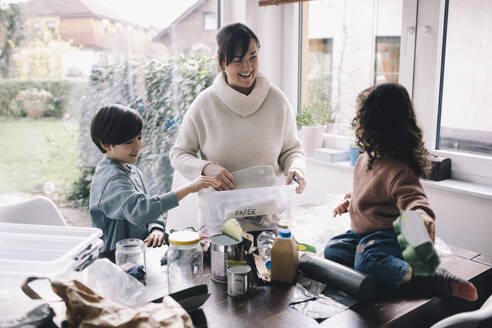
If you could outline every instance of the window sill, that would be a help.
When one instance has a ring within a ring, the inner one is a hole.
[[[421,180],[422,185],[437,189],[464,194],[470,196],[490,200],[492,200],[492,186],[484,185],[475,183],[452,179],[448,179],[440,181],[425,180]]]
[[[428,180],[421,179],[421,182],[424,187],[428,187],[441,190],[463,194],[474,197],[490,200],[492,200],[492,186],[452,179],[448,179],[440,181],[436,181]],[[353,167],[351,166],[349,161],[335,162],[326,162],[317,160],[312,157],[307,157],[307,162],[332,168],[336,168],[349,170],[353,170]]]
[[[330,167],[337,168],[348,169],[353,171],[353,167],[350,165],[350,161],[330,162],[322,161],[318,160],[313,157],[306,157],[307,162],[325,166]]]

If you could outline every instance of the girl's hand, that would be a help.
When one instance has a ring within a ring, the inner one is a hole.
[[[213,163],[209,163],[203,168],[202,172],[204,176],[215,178],[219,181],[219,187],[213,187],[217,190],[231,190],[235,189],[233,181],[233,176],[229,171],[222,167]]]
[[[204,176],[200,176],[194,180],[190,183],[191,192],[196,192],[201,189],[205,188],[212,187],[218,190],[221,186],[221,183],[216,179],[212,177]]]
[[[157,228],[153,228],[147,237],[144,241],[148,247],[158,247],[162,246],[163,243],[164,233],[161,229]]]
[[[433,243],[435,240],[435,221],[429,216],[425,213],[421,213],[422,219],[423,217],[424,224],[427,230],[432,241]]]
[[[344,213],[348,212],[348,208],[350,203],[351,193],[347,193],[344,197],[344,201],[333,210],[333,217],[335,217]]]
[[[296,169],[293,169],[288,173],[286,181],[286,185],[290,184],[293,180],[297,182],[299,186],[296,189],[296,193],[300,194],[301,193],[302,193],[306,185],[306,182],[304,177],[301,171]]]

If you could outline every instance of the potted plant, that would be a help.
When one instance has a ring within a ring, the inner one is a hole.
[[[301,137],[306,155],[308,156],[312,156],[315,149],[323,147],[323,132],[327,132],[326,127],[328,124],[333,122],[333,113],[331,109],[330,103],[327,95],[321,92],[316,88],[310,88],[307,102],[302,107],[301,113],[297,115],[296,119],[298,127],[301,131]]]
[[[300,130],[300,137],[303,145],[304,151],[306,156],[313,156],[314,150],[323,146],[323,126],[315,123],[313,118],[313,114],[309,109],[308,111],[304,107],[302,112],[296,116],[297,125]]]

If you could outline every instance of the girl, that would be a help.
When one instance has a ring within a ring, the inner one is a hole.
[[[477,291],[473,284],[459,278],[440,268],[431,276],[413,276],[411,266],[403,260],[402,252],[392,224],[402,210],[415,210],[420,212],[430,236],[434,241],[435,231],[435,215],[429,204],[425,193],[419,181],[419,177],[426,177],[429,168],[428,153],[423,143],[421,130],[417,125],[416,118],[410,98],[405,88],[397,84],[390,83],[364,90],[357,98],[358,111],[352,123],[356,133],[357,145],[365,151],[359,158],[354,168],[353,191],[345,196],[345,200],[333,212],[334,216],[348,211],[350,215],[351,229],[344,234],[332,238],[326,245],[324,257],[373,276],[379,284],[395,288],[409,282],[427,290],[434,290],[470,301],[477,300]]]

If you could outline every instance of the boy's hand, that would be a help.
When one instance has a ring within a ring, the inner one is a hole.
[[[344,201],[333,210],[333,217],[335,217],[344,213],[348,212],[348,208],[350,203],[349,199],[351,198],[351,193],[347,193],[344,197]]]
[[[205,188],[212,187],[218,190],[221,190],[221,183],[215,178],[207,176],[200,176],[194,180],[190,183],[191,192],[196,192],[201,189]]]
[[[161,229],[157,228],[153,228],[147,237],[144,241],[147,245],[149,247],[158,247],[162,246],[163,243],[164,233]]]

